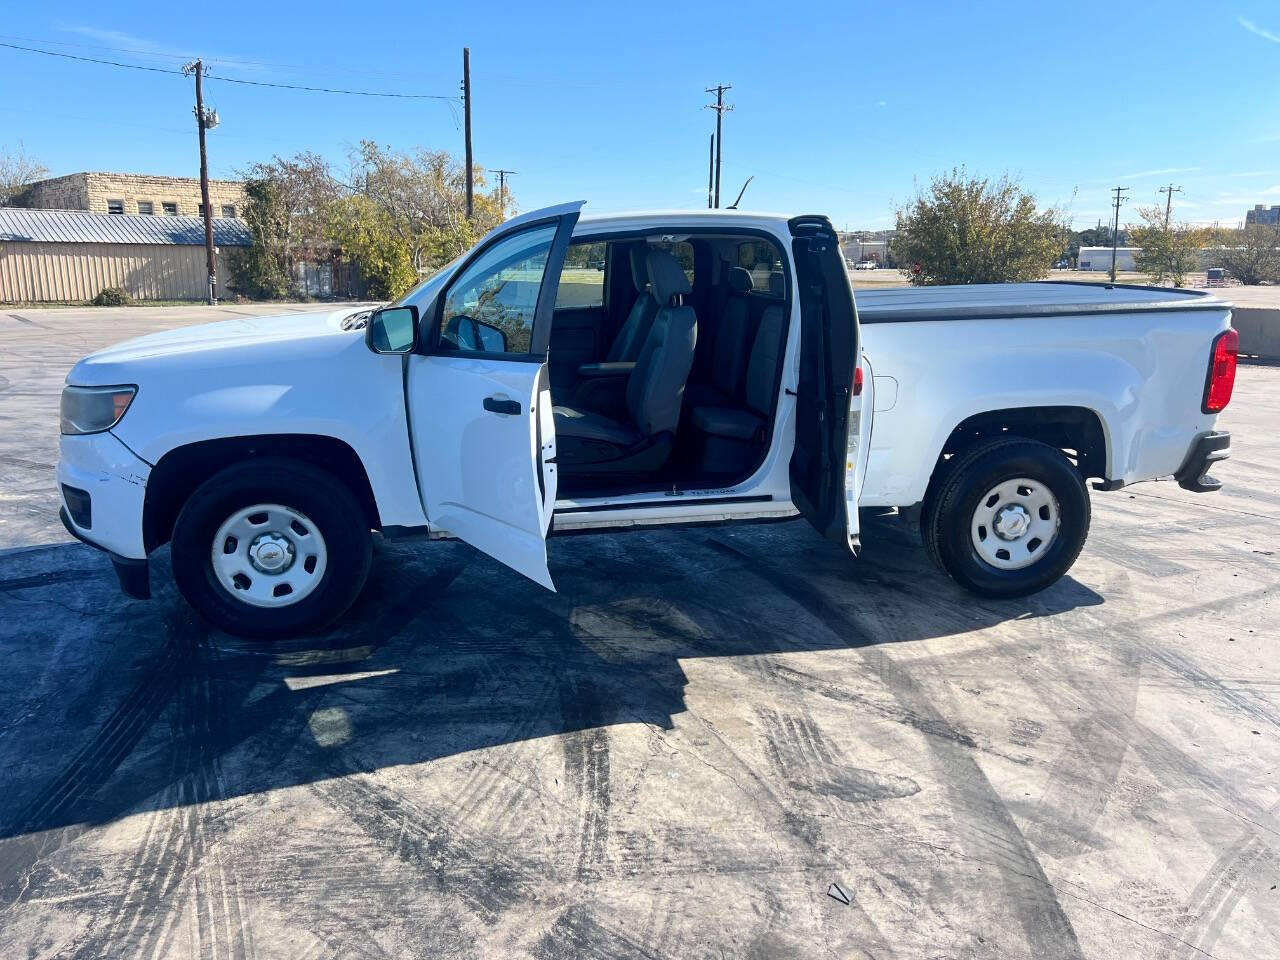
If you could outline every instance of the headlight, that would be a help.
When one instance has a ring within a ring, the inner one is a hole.
[[[76,435],[103,432],[114,426],[124,415],[137,392],[137,387],[130,385],[92,387],[65,386],[61,397],[60,424],[61,434]]]

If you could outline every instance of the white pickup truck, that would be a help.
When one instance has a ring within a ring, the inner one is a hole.
[[[1088,479],[1103,490],[1170,475],[1192,491],[1217,488],[1206,468],[1229,455],[1229,437],[1214,426],[1231,393],[1237,360],[1229,304],[1211,295],[1166,289],[1057,283],[897,289],[859,293],[857,309],[834,231],[828,219],[709,211],[586,217],[572,203],[513,218],[393,305],[371,311],[226,321],[146,336],[91,355],[71,369],[62,399],[60,483],[63,521],[73,535],[110,553],[126,594],[149,597],[148,555],[169,542],[175,581],[190,603],[216,625],[234,633],[270,637],[318,628],[343,614],[363,587],[371,564],[371,534],[454,536],[551,589],[545,540],[550,532],[804,516],[824,536],[859,550],[859,507],[893,507],[918,520],[927,549],[953,579],[983,596],[1019,596],[1050,586],[1072,566],[1091,522]]]

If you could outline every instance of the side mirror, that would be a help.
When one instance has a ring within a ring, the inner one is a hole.
[[[460,313],[451,318],[446,325],[441,344],[448,348],[466,352],[507,353],[507,338],[505,332],[496,326]]]
[[[506,333],[496,326],[482,321],[476,321],[477,335],[483,350],[492,353],[506,353],[508,348]]]
[[[402,306],[377,309],[371,315],[366,326],[366,344],[372,352],[380,354],[401,355],[413,352],[418,342],[419,330],[419,314],[416,306]]]

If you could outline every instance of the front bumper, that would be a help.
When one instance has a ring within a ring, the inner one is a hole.
[[[149,560],[126,558],[115,554],[91,540],[81,533],[72,521],[65,506],[60,509],[59,516],[64,526],[71,535],[87,545],[103,551],[110,558],[122,591],[133,599],[150,599]]]
[[[56,475],[61,499],[60,519],[72,536],[108,554],[115,568],[122,590],[130,596],[144,600],[150,596],[148,567],[142,529],[145,489],[151,468],[110,432],[79,436],[62,435]]]
[[[1198,437],[1193,442],[1184,463],[1174,475],[1181,488],[1194,492],[1211,492],[1219,490],[1222,486],[1222,482],[1207,474],[1208,469],[1215,463],[1229,458],[1231,452],[1229,431],[1213,431]]]

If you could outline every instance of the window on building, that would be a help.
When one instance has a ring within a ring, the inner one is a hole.
[[[568,248],[558,287],[555,308],[576,307],[597,307],[603,304],[606,262],[606,244],[601,242],[571,244]]]
[[[204,204],[197,204],[197,215],[203,219],[205,216],[205,211],[206,209]]]
[[[173,202],[163,202],[162,207],[164,215],[169,216],[177,216],[179,212],[177,203]]]
[[[236,209],[234,205],[221,205],[221,216],[224,218],[236,218]]]
[[[138,201],[137,205],[139,214],[144,215],[154,215],[154,207],[152,202],[148,201]]]
[[[124,215],[124,205],[123,200],[117,200],[107,200],[107,213],[115,215]]]

